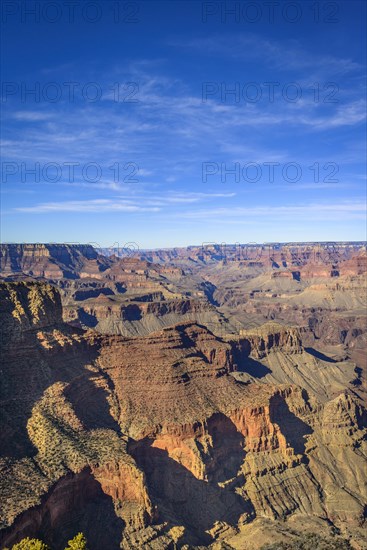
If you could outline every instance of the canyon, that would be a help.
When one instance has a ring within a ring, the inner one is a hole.
[[[0,482],[0,548],[9,547],[25,537],[38,537],[57,550],[79,531],[85,532],[90,549],[232,549],[257,550],[269,542],[296,541],[303,533],[316,532],[360,550],[366,549],[367,468],[366,287],[367,255],[363,243],[344,243],[327,246],[305,244],[221,248],[217,245],[153,251],[136,251],[130,256],[85,245],[30,244],[1,245],[0,296],[1,307]]]

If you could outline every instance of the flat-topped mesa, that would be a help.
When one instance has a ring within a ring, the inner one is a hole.
[[[99,256],[93,246],[80,244],[50,244],[35,243],[33,244],[2,244],[0,250],[0,272],[4,276],[17,273],[34,277],[43,277],[49,279],[75,278],[79,277],[80,272],[84,271],[89,275],[97,274],[105,269],[110,263],[107,258]],[[99,265],[102,258],[102,263],[107,265]]]
[[[241,265],[246,265],[250,262],[272,267],[284,265],[284,267],[301,266],[316,262],[325,265],[330,265],[336,261],[342,261],[365,251],[365,246],[363,242],[347,243],[333,243],[330,247],[330,243],[311,242],[307,243],[259,244],[255,245],[247,244],[204,244],[200,246],[189,246],[185,248],[162,249],[139,251],[140,258],[156,262],[175,262],[181,260],[199,261],[204,263],[215,262],[223,262],[227,264],[231,262],[245,262]]]
[[[367,273],[367,254],[365,250],[361,250],[359,254],[354,256],[350,259],[343,262],[341,262],[340,269],[341,275],[350,276],[361,275]]]
[[[265,357],[269,352],[276,351],[281,351],[288,354],[301,353],[303,348],[298,327],[292,327],[286,326],[273,322],[268,322],[255,329],[241,330],[238,339],[244,352],[258,359]]]
[[[127,288],[151,287],[153,289],[159,289],[161,282],[165,280],[167,275],[170,278],[178,279],[184,274],[183,270],[175,266],[169,266],[154,264],[148,261],[137,258],[119,258],[113,255],[110,259],[112,263],[110,268],[104,274],[105,278],[112,281],[123,282]]]
[[[130,302],[127,301],[123,303],[115,302],[108,296],[102,294],[90,304],[83,304],[83,310],[89,315],[94,317],[100,321],[106,319],[113,319],[117,322],[126,321],[135,321],[143,318],[144,316],[152,314],[160,318],[169,314],[185,315],[190,313],[194,314],[202,312],[211,312],[214,308],[209,303],[203,300],[192,299],[149,301],[140,301],[138,300]],[[72,312],[72,308],[68,308],[69,319],[77,318],[78,310],[76,306]],[[74,317],[72,317],[70,311],[71,311]]]
[[[155,263],[146,258],[143,259],[134,257],[127,257],[119,258],[113,255],[113,257],[118,264],[121,270],[126,272],[137,273],[148,273],[150,269],[155,273],[173,273],[182,274],[183,270],[177,266],[171,265],[162,265],[158,263]]]
[[[32,282],[21,282],[17,283],[0,283],[0,298],[2,305],[2,317],[1,330],[2,344],[5,345],[20,339],[25,332],[32,330],[38,330],[50,327],[54,327],[62,324],[62,309],[60,295],[57,289],[49,284]]]

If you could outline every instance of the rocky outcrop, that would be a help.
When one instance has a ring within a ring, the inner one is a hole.
[[[351,276],[362,275],[367,272],[367,254],[365,250],[361,250],[358,254],[355,255],[351,258],[342,262],[341,261],[340,271],[343,276]]]
[[[262,358],[272,351],[281,350],[286,354],[300,353],[302,350],[302,344],[299,331],[296,327],[289,327],[272,322],[268,322],[255,329],[245,330],[241,329],[237,338],[238,347],[245,356],[251,356],[258,359]]]
[[[192,320],[211,326],[220,322],[220,316],[213,306],[204,299],[187,299],[183,298],[169,299],[157,293],[150,293],[142,296],[145,300],[135,297],[131,300],[127,296],[122,299],[102,294],[95,299],[86,301],[77,305],[69,305],[64,308],[64,320],[76,326],[94,328],[102,334],[118,334],[126,336],[139,336],[146,335],[167,326],[180,322],[186,322]],[[156,300],[152,298],[164,298]]]
[[[74,536],[76,528],[88,531],[93,549],[108,548],[118,550],[124,523],[121,519],[116,517],[112,501],[104,492],[90,469],[86,467],[77,474],[69,473],[57,481],[41,498],[41,503],[22,513],[15,521],[10,529],[5,529],[2,534],[2,544],[10,546],[19,540],[27,536],[38,537],[40,532],[48,540],[53,549],[64,548],[62,541],[66,541]],[[94,526],[85,518],[89,515],[93,515],[98,526]]]
[[[2,306],[1,340],[3,345],[7,346],[11,344],[15,346],[15,341],[21,340],[25,333],[31,330],[35,331],[60,325],[62,322],[62,309],[60,295],[52,285],[22,282],[16,285],[9,283],[4,283],[0,284],[0,298]]]
[[[152,520],[153,510],[145,487],[144,476],[126,451],[126,439],[122,435],[113,414],[115,407],[108,379],[94,365],[100,342],[95,335],[84,334],[63,324],[60,297],[56,289],[48,285],[37,283],[4,283],[0,290],[3,311],[1,368],[0,463],[0,494],[1,540],[4,545],[41,532],[55,549],[63,549],[68,539],[82,524],[91,537],[91,547],[98,550],[100,540],[110,548],[118,548],[125,525],[143,528]],[[112,540],[106,534],[98,533],[94,525],[93,511],[103,512],[104,507],[108,512],[105,521],[109,518],[119,530]],[[83,505],[89,512],[85,519],[79,519]]]
[[[11,544],[26,536],[40,536],[57,550],[78,530],[86,533],[91,550],[123,548],[182,548],[186,545],[207,547],[234,539],[260,518],[269,520],[276,531],[283,521],[305,516],[329,533],[330,525],[362,543],[366,490],[363,480],[367,454],[365,409],[355,392],[342,391],[332,399],[319,400],[299,384],[236,378],[240,351],[263,361],[278,361],[281,353],[294,370],[304,354],[297,329],[272,323],[236,337],[220,338],[196,322],[181,322],[143,337],[128,338],[87,332],[63,324],[57,291],[48,285],[29,283],[5,283],[0,290],[5,306],[5,344],[2,359],[0,404],[5,414],[0,417],[1,450],[0,479],[1,544]]]
[[[91,274],[97,274],[109,264],[108,260],[98,256],[94,248],[90,245],[45,244],[38,243],[36,244],[2,244],[0,250],[0,272],[3,277],[15,273],[22,273],[30,276],[51,279],[76,278],[81,270],[86,270]]]

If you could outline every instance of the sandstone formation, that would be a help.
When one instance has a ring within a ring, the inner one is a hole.
[[[95,249],[89,245],[2,245],[0,277],[6,280],[45,280],[60,288],[65,321],[82,328],[93,328],[102,333],[141,336],[182,321],[192,320],[205,325],[217,335],[232,334],[261,325],[270,320],[302,327],[303,338],[310,345],[344,344],[349,347],[357,336],[351,336],[357,328],[359,335],[366,333],[365,312],[367,306],[365,285],[366,261],[367,256],[363,243],[322,243],[278,244],[264,245],[226,245],[204,244],[200,246],[152,251],[130,251],[123,249]]]
[[[352,382],[359,378],[351,359],[335,360],[302,347],[302,332],[294,326],[272,323],[219,337],[198,322],[184,321],[144,336],[105,335],[64,324],[59,290],[43,282],[5,282],[0,287],[2,314],[1,413],[0,422],[0,483],[1,549],[27,536],[38,536],[57,550],[78,531],[85,531],[91,549],[240,548],[258,549],[264,541],[254,533],[270,528],[275,537],[294,537],[298,531],[311,530],[350,540],[356,549],[366,548],[365,521],[367,492],[365,483],[367,418],[360,387]]]
[[[2,275],[20,274],[51,279],[74,278],[82,271],[86,270],[97,275],[107,267],[109,263],[107,259],[98,255],[94,248],[90,245],[44,244],[2,244],[0,248],[0,266]]]

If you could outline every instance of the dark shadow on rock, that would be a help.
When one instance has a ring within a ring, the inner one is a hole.
[[[232,342],[232,351],[235,363],[237,367],[236,370],[239,372],[246,373],[253,377],[258,378],[262,378],[271,373],[271,369],[259,361],[251,357],[250,358],[251,349],[251,345],[248,339],[244,339],[237,342]]]
[[[245,457],[244,444],[244,437],[237,429],[231,420],[222,413],[215,413],[207,420],[207,429],[212,438],[213,446],[211,450],[211,462],[207,465],[208,481],[221,482],[231,479],[236,476],[242,464]]]
[[[30,440],[27,431],[27,423],[32,414],[33,406],[42,396],[47,388],[56,382],[65,382],[69,384],[64,391],[76,414],[87,429],[98,428],[110,428],[119,433],[119,427],[111,415],[107,398],[112,383],[104,372],[97,370],[90,370],[88,366],[92,364],[99,354],[99,342],[94,345],[89,342],[76,340],[72,346],[54,344],[53,350],[43,347],[37,336],[37,330],[31,330],[26,333],[21,345],[14,345],[3,354],[1,368],[4,374],[1,378],[1,400],[8,403],[6,417],[1,417],[0,444],[1,456],[20,459],[25,456],[32,457],[38,452]],[[90,550],[119,550],[125,522],[116,515],[111,497],[103,493],[100,484],[94,478],[89,469],[85,469],[76,475],[70,474],[59,480],[41,499],[41,504],[30,509],[21,514],[12,526],[1,533],[1,542],[5,545],[10,545],[28,536],[41,538],[55,550],[63,550],[68,540],[72,538],[80,531],[86,534]],[[56,327],[66,335],[84,332],[72,329],[66,325]],[[105,377],[106,385],[105,389],[94,378]],[[68,432],[69,438],[74,435]]]
[[[96,298],[101,295],[110,296],[110,295],[114,295],[114,293],[111,288],[105,287],[107,288],[102,288],[83,290],[77,290],[74,294],[74,300],[77,301],[81,301],[86,300],[90,298]]]
[[[121,310],[121,316],[122,320],[130,321],[134,321],[141,320],[142,318],[142,314],[141,310],[139,306],[134,304],[129,304],[127,305],[122,307]]]
[[[360,430],[364,430],[367,426],[367,410],[363,407],[357,407],[356,409],[357,423],[358,427]],[[366,438],[366,436],[363,437]]]
[[[273,372],[267,366],[256,360],[250,357],[245,358],[238,367],[239,372],[244,372],[252,376],[260,379],[266,376],[267,374],[271,374]]]
[[[313,433],[313,429],[307,424],[292,412],[291,412],[287,403],[283,397],[279,395],[275,395],[270,398],[269,407],[270,421],[279,425],[280,429],[286,440],[294,450],[296,454],[305,454],[305,436]]]
[[[305,347],[305,351],[314,357],[321,360],[325,362],[331,363],[335,363],[338,362],[315,349],[311,347]]]
[[[123,286],[122,283],[116,282],[115,285],[115,287],[118,293],[121,294],[126,293],[127,290],[126,287]]]
[[[88,371],[71,382],[64,391],[65,396],[71,404],[77,417],[82,423],[85,428],[89,430],[101,428],[110,429],[120,434],[121,430],[116,420],[111,416],[110,407],[108,400],[108,391],[99,385],[94,384],[93,379],[95,376],[104,378],[108,387],[112,391],[115,389],[112,380],[102,371],[88,373]]]
[[[94,346],[85,342],[75,342],[71,348],[56,345],[52,350],[44,349],[37,338],[35,331],[30,331],[21,346],[15,346],[2,355],[0,386],[0,400],[8,404],[0,418],[0,456],[19,459],[25,456],[32,457],[38,452],[30,440],[27,429],[27,423],[32,414],[33,406],[42,396],[47,388],[56,382],[65,382],[69,384],[64,391],[74,410],[86,429],[107,428],[120,433],[120,427],[111,415],[107,389],[94,382],[95,377],[104,377],[108,388],[113,392],[113,383],[103,371],[88,370],[87,365],[92,365],[98,354],[98,343]],[[65,325],[59,328],[67,334],[82,332]]]
[[[10,546],[26,537],[39,538],[56,550],[62,550],[67,546],[67,542],[79,532],[83,532],[87,538],[89,550],[119,550],[125,523],[122,519],[116,516],[112,498],[103,492],[100,484],[93,476],[88,467],[77,474],[69,474],[60,479],[41,500],[41,504],[30,509],[19,516],[11,527],[3,531],[0,538],[1,544]]]
[[[147,438],[136,442],[130,442],[129,451],[139,466],[145,472],[150,498],[157,507],[160,522],[170,522],[174,524],[187,526],[189,536],[195,544],[208,544],[212,543],[212,538],[206,531],[212,528],[216,521],[223,521],[233,526],[237,525],[240,516],[246,512],[254,516],[254,511],[251,501],[246,501],[239,495],[235,493],[235,487],[220,487],[213,480],[216,472],[210,473],[210,467],[207,481],[196,478],[187,468],[170,458],[167,451],[152,446],[154,441]],[[213,418],[208,429],[212,431],[215,443],[212,458],[214,471],[216,466],[221,468],[225,459],[224,453],[226,444],[225,429],[229,425],[220,418]],[[230,474],[235,471],[243,458],[243,449],[239,449],[239,456],[228,466]],[[240,446],[240,434],[238,435],[232,434],[236,446]],[[227,461],[231,452],[231,444],[227,450]]]
[[[355,379],[353,379],[350,383],[354,386],[360,386],[362,385],[362,381],[363,369],[359,367],[355,367],[354,371],[356,374],[357,375]]]
[[[98,324],[98,321],[95,316],[88,313],[82,308],[78,309],[78,318],[80,322],[84,325],[88,327],[93,328]]]
[[[79,277],[76,273],[69,271],[64,271],[63,269],[63,278],[68,279],[75,280],[79,278]]]
[[[200,286],[209,302],[211,304],[216,307],[220,306],[219,302],[214,298],[214,294],[217,289],[217,287],[212,283],[208,281],[207,281],[200,283]]]

